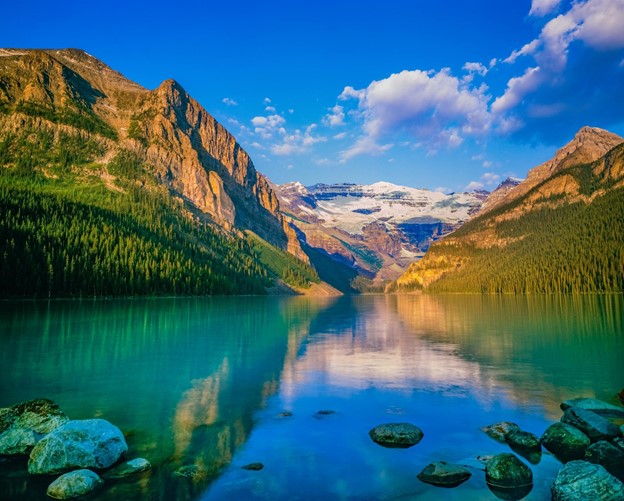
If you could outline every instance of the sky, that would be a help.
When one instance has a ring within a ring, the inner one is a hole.
[[[506,176],[525,177],[529,169],[547,160],[584,125],[604,128],[624,136],[624,0],[444,0],[373,0],[190,1],[183,4],[157,1],[113,2],[35,1],[4,4],[0,46],[19,48],[81,48],[150,90],[173,77],[211,114],[233,133],[252,158],[257,169],[275,183],[299,181],[306,185],[339,182],[370,183],[381,181],[447,192],[495,188]]]

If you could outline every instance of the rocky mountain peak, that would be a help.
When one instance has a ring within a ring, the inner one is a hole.
[[[602,157],[609,151],[618,145],[624,142],[624,138],[605,130],[596,127],[584,126],[577,132],[572,140],[556,152],[553,158],[530,170],[525,180],[519,183],[517,187],[512,187],[503,194],[499,192],[489,203],[485,204],[480,213],[481,214],[526,195],[532,189],[556,173],[574,165],[591,163]]]

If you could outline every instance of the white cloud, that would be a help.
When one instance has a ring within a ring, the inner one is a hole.
[[[584,3],[576,3],[568,14],[576,23],[578,27],[574,35],[576,39],[582,40],[591,47],[604,50],[624,48],[624,0],[590,0]]]
[[[465,191],[469,191],[480,190],[484,189],[484,184],[480,182],[475,181],[471,181],[464,189]]]
[[[349,160],[357,156],[364,154],[375,155],[379,155],[392,148],[392,144],[379,145],[374,139],[368,136],[362,136],[349,148],[340,152],[339,157],[340,163],[344,163]]]
[[[334,107],[330,109],[330,113],[329,113],[324,117],[323,122],[326,125],[330,127],[335,127],[344,125],[344,121],[345,115],[343,107],[339,105],[335,105]]]
[[[274,113],[276,112],[276,108],[272,106],[267,106],[266,108],[265,106],[265,111],[272,113]]]
[[[344,131],[333,136],[333,139],[340,140],[340,139],[344,139],[347,135],[346,131],[345,133]]]
[[[489,172],[482,175],[481,179],[485,185],[492,185],[497,184],[500,180],[500,175],[497,174],[492,172]]]
[[[263,99],[263,103],[266,105],[270,104],[272,102],[270,98],[266,97]]]
[[[489,160],[487,160],[483,162],[482,165],[484,168],[490,168],[493,164],[493,162]]]
[[[228,97],[226,97],[222,99],[222,101],[223,103],[229,106],[237,106],[238,104],[236,101]]]
[[[441,193],[447,193],[450,191],[447,187],[439,186],[440,187],[436,187],[433,191]]]
[[[463,69],[471,73],[476,73],[482,76],[485,76],[488,72],[488,68],[481,63],[477,62],[466,62],[463,67]]]
[[[523,75],[519,77],[515,77],[509,80],[505,93],[494,101],[491,107],[492,112],[498,114],[506,112],[518,105],[527,94],[538,88],[544,79],[543,71],[538,67],[533,67],[527,69]]]
[[[298,154],[306,152],[315,144],[327,141],[325,136],[314,135],[314,132],[317,127],[317,124],[311,124],[302,131],[298,129],[291,133],[283,134],[282,142],[271,146],[272,153],[279,155],[285,155]]]
[[[556,9],[561,2],[561,0],[533,0],[529,15],[544,16],[550,13]]]
[[[295,113],[294,112],[294,109],[290,108],[292,109],[288,109],[288,113],[291,114]]]
[[[533,40],[533,41],[526,44],[519,50],[514,50],[510,56],[503,60],[504,64],[505,63],[511,64],[515,62],[517,58],[521,56],[526,55],[534,54],[538,48],[541,44],[541,41],[538,39]]]
[[[444,146],[457,147],[463,140],[463,136],[484,134],[489,128],[491,122],[487,104],[490,97],[485,95],[486,86],[470,87],[451,74],[448,68],[438,72],[417,70],[400,72],[382,80],[372,82],[366,89],[356,90],[347,86],[338,99],[357,99],[364,135],[358,139],[354,145],[342,154],[343,160],[359,154],[379,152],[378,140],[402,132],[426,141],[432,146]]]
[[[282,116],[275,114],[267,116],[257,116],[252,118],[251,122],[254,127],[254,132],[259,135],[264,139],[270,139],[277,134],[286,134],[283,125],[286,121]]]

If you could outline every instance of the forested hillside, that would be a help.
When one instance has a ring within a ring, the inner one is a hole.
[[[436,292],[509,293],[557,293],[624,292],[624,145],[619,145],[595,162],[571,166],[557,171],[521,196],[467,223],[444,240],[431,247],[423,260],[412,265],[406,274],[395,283],[393,289],[406,291],[420,289]]]

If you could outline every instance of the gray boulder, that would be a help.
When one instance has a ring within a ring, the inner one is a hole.
[[[79,497],[87,494],[99,487],[104,483],[100,477],[95,473],[86,469],[80,469],[65,474],[56,479],[47,489],[47,495],[55,499],[69,499]]]
[[[560,470],[551,488],[552,501],[583,501],[587,500],[620,501],[624,498],[624,484],[605,470],[603,466],[583,461],[576,460],[568,463]]]
[[[516,423],[503,421],[503,422],[496,423],[483,428],[483,430],[487,435],[496,440],[500,442],[505,442],[505,438],[507,434],[511,431],[519,431],[520,427]]]
[[[48,474],[59,473],[78,468],[106,469],[115,463],[121,456],[126,454],[128,448],[123,435],[119,429],[106,420],[100,419],[70,421],[44,437],[31,451],[28,463],[28,471],[32,474]]]
[[[591,443],[590,439],[581,431],[575,427],[568,424],[559,422],[551,425],[547,428],[541,438],[541,441],[545,448],[558,457],[561,461],[566,462],[571,460],[584,458],[586,450]]]
[[[409,423],[389,423],[377,426],[369,431],[369,435],[373,441],[385,447],[407,448],[419,443],[424,435],[421,429],[414,425]]]
[[[590,445],[585,454],[585,460],[592,463],[601,465],[612,475],[624,482],[624,452],[608,442],[604,441],[600,441]]]
[[[541,451],[541,443],[537,436],[531,433],[520,430],[512,430],[505,436],[505,440],[511,447],[530,452],[537,452]]]
[[[15,427],[13,427],[0,434],[0,455],[12,456],[13,455],[23,455],[30,451],[40,439],[42,436],[31,430]]]
[[[47,399],[37,399],[18,404],[8,408],[0,409],[0,455],[16,455],[27,454],[38,441],[46,434],[66,423],[69,419],[57,404]]]
[[[600,400],[591,398],[577,398],[567,400],[560,404],[560,408],[564,411],[571,407],[581,408],[603,416],[616,417],[624,417],[624,407],[616,406]]]
[[[102,477],[106,479],[118,479],[149,470],[151,467],[151,463],[147,459],[141,458],[136,458],[120,464],[102,474]]]
[[[471,474],[464,466],[443,462],[445,461],[440,461],[429,464],[417,476],[417,478],[422,481],[436,486],[449,487],[456,487],[470,478]]]
[[[253,462],[242,466],[242,469],[254,471],[259,471],[263,469],[264,467],[263,463],[257,462]]]
[[[495,455],[486,465],[486,481],[488,484],[498,488],[520,488],[528,485],[532,485],[532,470],[514,454],[506,453]]]
[[[603,417],[590,411],[574,407],[570,407],[564,413],[560,421],[569,424],[577,428],[590,438],[592,442],[603,440],[610,440],[622,435],[620,428]]]

